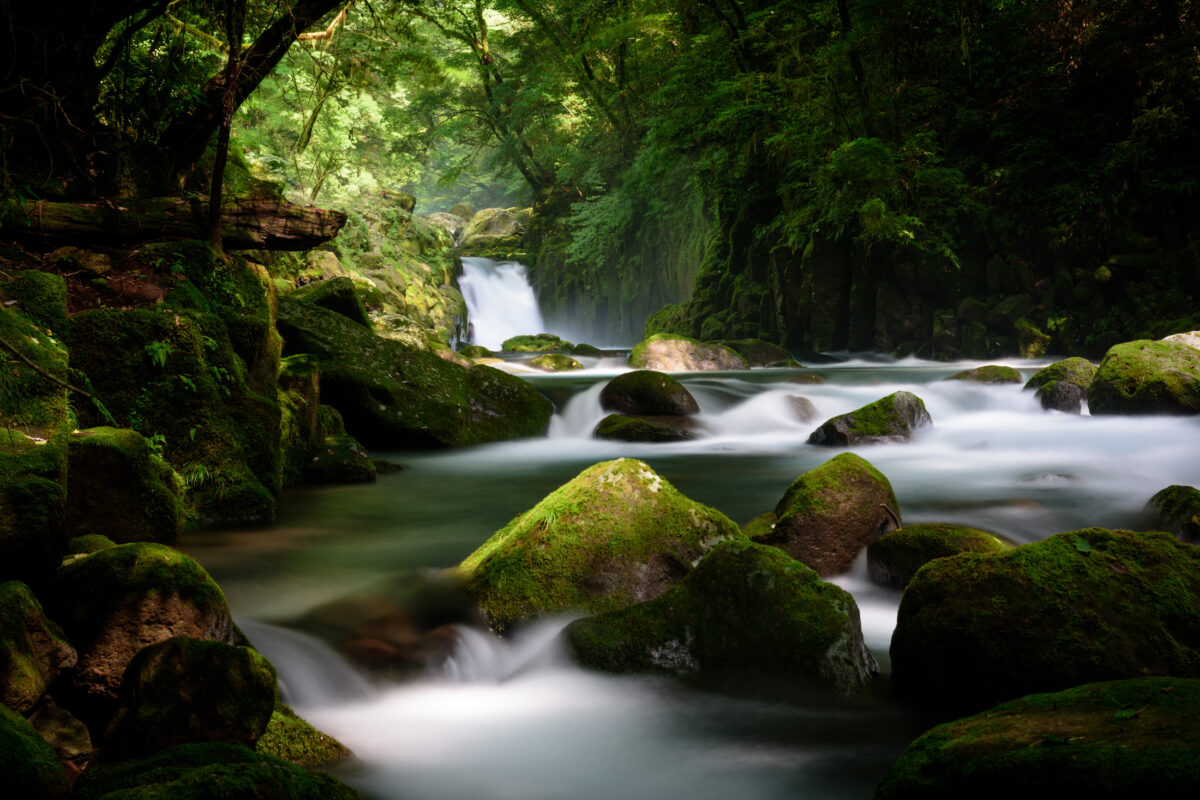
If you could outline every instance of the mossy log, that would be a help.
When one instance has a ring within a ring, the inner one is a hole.
[[[79,246],[105,245],[120,246],[167,239],[176,240],[203,238],[208,218],[208,203],[177,198],[153,198],[112,203],[10,202],[0,205],[0,231],[6,238],[66,240]],[[345,223],[346,215],[342,212],[269,200],[241,199],[224,203],[222,218],[222,245],[226,249],[308,250],[333,238]]]

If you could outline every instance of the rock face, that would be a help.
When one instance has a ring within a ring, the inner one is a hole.
[[[65,639],[61,630],[55,623],[47,619],[40,604],[26,585],[15,581],[0,583],[0,704],[23,714],[31,710],[61,672],[76,664],[76,652]]]
[[[621,608],[656,597],[689,572],[695,562],[720,541],[741,537],[738,528],[720,512],[689,500],[640,460],[620,459],[593,465],[509,523],[460,564],[457,571],[493,627],[502,632],[514,623],[541,615],[571,611],[596,613]]]
[[[354,282],[348,277],[337,277],[308,284],[298,289],[291,295],[292,299],[306,302],[335,312],[369,329],[371,328],[371,322],[366,309],[355,288]]]
[[[775,523],[769,530],[754,537],[755,541],[777,547],[816,570],[823,578],[849,570],[858,553],[885,533],[900,526],[899,506],[889,481],[867,461],[852,453],[843,453],[800,476],[787,490],[775,508]],[[766,528],[765,521],[757,520],[756,530]]]
[[[525,227],[518,215],[511,210],[499,208],[490,208],[477,211],[468,222],[461,238],[461,247],[467,250],[475,250],[508,243],[519,244],[520,236],[524,233]]]
[[[29,722],[7,707],[0,705],[0,773],[4,779],[4,793],[11,798],[35,798],[47,800],[66,800],[72,796],[64,770],[54,750],[39,735]]]
[[[60,624],[79,655],[75,669],[68,675],[71,686],[85,705],[108,707],[117,694],[123,673],[135,654],[144,647],[179,635],[233,643],[233,625],[222,591],[200,565],[191,558],[165,545],[149,543],[130,543],[101,550],[60,568],[55,584],[51,615]]]
[[[1025,384],[1024,390],[1034,390],[1044,409],[1064,411],[1070,413],[1080,413],[1082,401],[1087,399],[1087,390],[1095,375],[1096,366],[1084,358],[1072,357],[1054,363],[1040,370]]]
[[[1174,678],[1144,678],[1085,685],[1056,693],[1032,695],[1003,704],[985,712],[936,727],[915,740],[884,777],[873,796],[878,800],[948,800],[960,798],[1063,797],[1116,798],[1139,797],[1187,797],[1195,792],[1200,765],[1200,681]]]
[[[809,436],[807,443],[828,446],[849,446],[867,444],[900,442],[910,440],[917,429],[932,424],[932,420],[920,398],[908,392],[899,391],[851,412],[829,419]]]
[[[624,414],[649,416],[658,415],[671,415],[678,416],[698,413],[699,407],[694,398],[682,384],[672,376],[649,370],[638,370],[614,377],[601,391],[600,402],[603,409]]]
[[[750,367],[764,367],[785,365],[790,366],[799,366],[792,357],[790,351],[778,345],[758,339],[739,339],[735,340],[724,340],[719,343],[728,347],[744,358]]]
[[[1200,544],[1200,489],[1191,486],[1173,485],[1162,490],[1154,495],[1149,502],[1149,506],[1159,514],[1160,519],[1166,529],[1171,531],[1185,541]]]
[[[1053,691],[1089,682],[1153,675],[1200,677],[1200,550],[1165,533],[1136,533],[1095,528],[1061,534],[996,555],[963,554],[930,562],[916,574],[904,594],[891,647],[894,688],[903,695],[956,710],[971,711],[1032,692]]]
[[[1014,368],[1000,365],[987,365],[959,372],[947,378],[947,380],[958,380],[978,383],[993,384],[1020,383],[1022,379],[1019,371]]]
[[[1140,340],[1113,346],[1105,355],[1088,390],[1089,407],[1092,414],[1166,414],[1185,415],[1200,414],[1200,351],[1183,343]]]
[[[688,417],[669,417],[665,416],[639,417],[620,414],[610,414],[601,420],[593,431],[593,436],[600,439],[633,442],[655,443],[687,441],[699,438],[697,434],[687,427],[689,422]]]
[[[871,580],[877,584],[903,590],[918,570],[925,564],[937,558],[948,557],[962,552],[983,553],[1000,553],[1012,549],[1010,545],[989,532],[952,524],[927,523],[908,526],[888,533],[868,546],[868,569]]]
[[[178,744],[209,742],[228,742],[253,747],[267,727],[275,706],[276,676],[274,667],[254,649],[178,636],[140,650],[127,667],[121,684],[118,708],[108,728],[101,756],[107,761],[147,755]]]
[[[716,371],[749,369],[749,364],[737,352],[722,344],[705,344],[689,338],[670,334],[655,334],[634,347],[630,357],[630,364],[636,368],[663,371]]]
[[[654,600],[574,622],[566,629],[566,640],[576,660],[588,667],[618,672],[712,673],[722,671],[753,671],[801,679],[815,679],[850,694],[866,686],[879,669],[863,643],[857,606],[849,593],[820,580],[815,572],[775,549],[741,541],[723,543],[710,552],[684,580]]]

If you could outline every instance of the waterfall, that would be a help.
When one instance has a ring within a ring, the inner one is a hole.
[[[544,323],[524,265],[511,261],[499,262],[484,258],[463,257],[463,273],[459,280],[459,286],[467,305],[469,325],[468,341],[498,351],[503,341],[517,335],[544,333]]]

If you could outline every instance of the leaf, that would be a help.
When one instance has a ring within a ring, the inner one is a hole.
[[[1074,542],[1075,549],[1079,552],[1086,555],[1092,551],[1092,547],[1089,542],[1079,537],[1075,537]]]

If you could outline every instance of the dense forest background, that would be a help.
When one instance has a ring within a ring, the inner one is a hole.
[[[1096,355],[1119,340],[1198,328],[1200,283],[1200,10],[1192,0],[783,0],[558,0],[417,0],[125,1],[64,10],[6,6],[3,27],[11,43],[0,122],[6,143],[2,189],[7,200],[208,194],[223,114],[233,108],[231,139],[260,177],[284,184],[290,199],[349,210],[348,230],[388,192],[415,195],[418,215],[464,206],[532,206],[524,247],[548,317],[572,320],[596,340],[636,342],[645,332],[672,331],[707,339],[757,337],[805,350],[872,350],[944,358],[1063,352]],[[240,57],[230,59],[228,41],[241,41]]]

